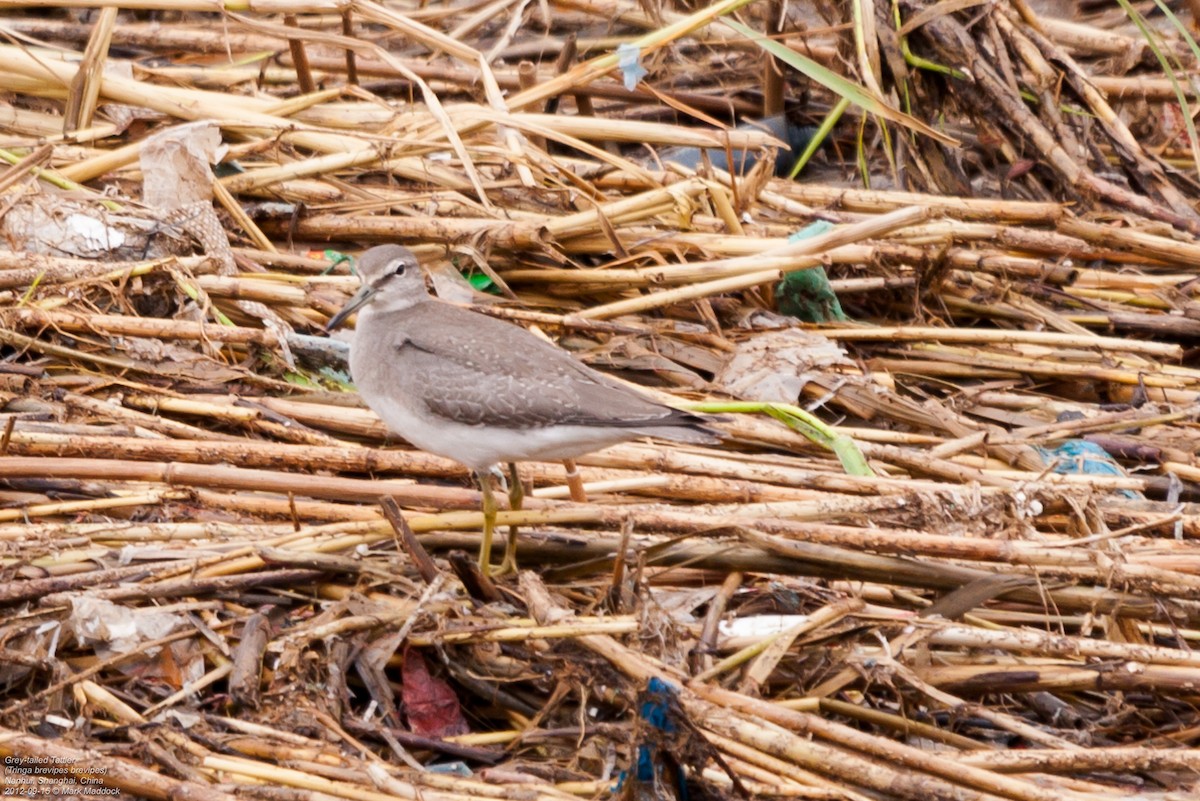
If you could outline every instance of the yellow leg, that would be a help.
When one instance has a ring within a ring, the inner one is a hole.
[[[516,553],[518,530],[518,525],[510,525],[503,562],[498,570],[496,575],[504,575],[517,570]],[[524,496],[523,487],[515,463],[509,462],[509,501],[510,509],[514,511],[521,509]]]
[[[493,534],[495,526],[497,509],[491,485],[491,475],[486,472],[476,472],[476,478],[479,483],[482,495],[483,526],[482,539],[479,557],[479,569],[485,575],[490,575],[490,568]]]

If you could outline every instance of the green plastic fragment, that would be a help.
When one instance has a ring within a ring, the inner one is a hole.
[[[484,273],[480,272],[476,272],[467,276],[467,280],[473,288],[479,291],[486,291],[498,293],[498,291],[490,277]]]
[[[356,262],[352,255],[346,254],[334,249],[326,249],[321,252],[321,256],[326,260],[330,262],[329,266],[322,271],[321,275],[328,275],[338,266],[344,262],[348,262],[352,273],[357,275]],[[313,251],[308,255],[313,255]]]
[[[830,284],[824,267],[819,266],[788,273],[775,288],[778,311],[806,322],[816,323],[848,320]],[[826,233],[834,226],[826,221],[817,221],[788,237],[789,243],[795,243]]]

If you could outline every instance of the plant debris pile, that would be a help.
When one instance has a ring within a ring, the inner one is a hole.
[[[579,0],[424,3],[332,0],[115,5],[9,9],[0,31],[0,513],[0,776],[8,787],[83,799],[100,787],[134,798],[566,799],[571,798],[1184,799],[1197,793],[1200,666],[1200,426],[1200,235],[1193,3],[790,3],[725,0],[711,4]],[[477,570],[481,497],[463,466],[392,438],[352,389],[345,335],[323,328],[357,287],[353,256],[382,241],[411,247],[439,297],[528,328],[663,401],[721,416],[719,445],[632,441],[563,464],[521,463],[524,505],[500,511],[500,531],[518,527],[520,573],[490,578]]]

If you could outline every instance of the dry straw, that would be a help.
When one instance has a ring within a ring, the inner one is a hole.
[[[0,687],[0,757],[55,757],[137,798],[226,798],[264,792],[340,798],[539,799],[601,796],[645,753],[728,795],[828,798],[1092,799],[1194,797],[1200,636],[1197,230],[1189,136],[1196,47],[1167,17],[1141,29],[1106,7],[1055,20],[1018,1],[921,11],[866,1],[795,24],[807,9],[729,0],[687,11],[629,0],[402,5],[371,2],[76,2],[0,22],[0,223],[14,252],[0,252]],[[358,284],[349,263],[324,258],[383,240],[412,244],[443,298],[528,327],[675,404],[773,399],[810,411],[861,452],[866,469],[849,475],[832,452],[778,422],[782,406],[726,413],[720,446],[635,442],[579,458],[570,488],[561,464],[523,464],[524,508],[499,512],[499,524],[519,526],[521,578],[494,586],[471,572],[482,516],[463,467],[396,442],[350,390],[343,350],[321,328]],[[21,219],[45,236],[56,220],[105,233],[133,218],[184,253],[193,244],[172,222],[139,206],[141,149],[150,134],[197,119],[214,123],[229,150],[213,196],[234,249],[173,257],[134,247],[113,256],[32,246]],[[918,114],[939,136],[921,136],[851,105],[800,182],[772,175],[772,134],[728,125],[787,107],[803,123],[820,124],[847,80],[895,119]],[[785,49],[768,60],[762,41],[713,22],[732,14]],[[120,648],[88,633],[97,621],[138,634]],[[624,43],[649,74],[637,87],[623,84]],[[765,156],[756,169],[720,170],[742,148]],[[671,147],[706,148],[693,167],[665,157]],[[780,314],[808,304],[826,312],[818,323]],[[670,726],[658,730],[641,712],[657,699]],[[460,761],[470,776],[424,769]],[[844,313],[815,279],[823,269]],[[283,321],[264,326],[247,301]]]

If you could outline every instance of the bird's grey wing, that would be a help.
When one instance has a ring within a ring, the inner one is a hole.
[[[651,401],[575,360],[571,355],[516,326],[475,313],[442,304],[424,304],[406,314],[402,336],[396,336],[392,347],[398,379],[435,414],[467,424],[517,428],[541,427],[553,424],[612,425],[634,428],[657,425],[687,425],[699,422],[698,418]]]

